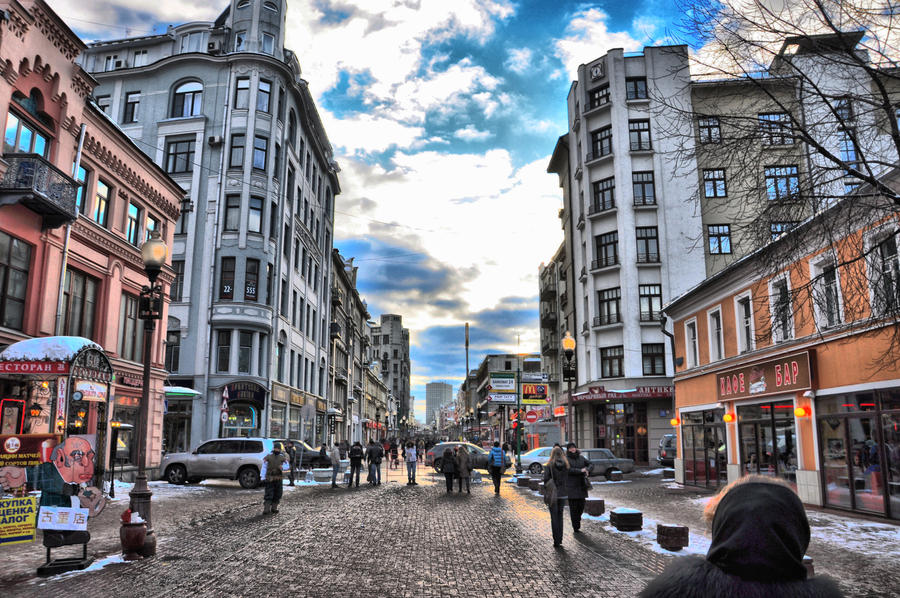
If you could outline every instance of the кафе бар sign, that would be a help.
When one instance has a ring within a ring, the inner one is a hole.
[[[730,400],[787,393],[810,389],[812,380],[810,352],[791,354],[770,361],[762,362],[736,369],[717,375],[717,392],[719,400]]]

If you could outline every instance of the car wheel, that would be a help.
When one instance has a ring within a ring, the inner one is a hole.
[[[168,467],[166,471],[165,478],[170,484],[180,485],[185,483],[187,479],[187,475],[186,468],[182,465],[177,464]]]
[[[249,466],[241,469],[238,473],[238,480],[242,488],[247,489],[252,489],[258,487],[260,480],[259,473],[255,467]]]
[[[438,473],[442,473],[442,459],[436,459],[433,464],[433,466],[434,470]]]
[[[604,476],[608,482],[609,479],[610,480],[612,472],[617,471],[615,468],[609,468],[604,472]]]
[[[530,473],[535,474],[540,474],[542,471],[542,465],[539,463],[532,463],[529,467],[529,469]]]

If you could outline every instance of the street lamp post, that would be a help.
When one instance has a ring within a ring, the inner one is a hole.
[[[150,423],[150,375],[152,342],[157,320],[162,317],[162,286],[155,283],[159,274],[166,261],[169,249],[161,239],[158,231],[150,231],[150,238],[141,247],[141,255],[150,285],[143,287],[140,293],[139,311],[138,318],[144,321],[143,338],[143,385],[138,424],[139,428],[137,453],[138,471],[133,488],[129,494],[131,511],[139,513],[146,522],[147,531],[145,543],[140,553],[144,556],[151,556],[155,554],[157,540],[152,528],[151,507],[152,492],[148,489],[146,471],[148,430]]]
[[[522,356],[518,353],[517,358],[516,391],[516,408],[515,431],[514,437],[516,458],[516,474],[522,474],[521,455],[521,444],[520,437],[522,425],[521,418],[521,389],[521,376]]]
[[[566,428],[566,442],[570,441],[577,442],[573,433],[573,424],[574,416],[572,400],[572,382],[575,375],[575,369],[574,356],[576,345],[576,341],[567,330],[565,336],[561,343],[565,359],[563,371],[568,387],[568,400]]]

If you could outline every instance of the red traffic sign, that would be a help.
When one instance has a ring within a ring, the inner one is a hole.
[[[535,423],[538,419],[538,413],[532,410],[527,412],[525,418],[528,423]]]

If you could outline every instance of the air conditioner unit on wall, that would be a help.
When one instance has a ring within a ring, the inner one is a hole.
[[[127,68],[127,62],[124,60],[116,60],[114,63],[114,68],[116,69]]]
[[[222,136],[218,135],[212,135],[214,136],[209,136],[208,141],[209,146],[214,146],[221,145],[223,141]]]
[[[220,54],[222,51],[222,42],[219,40],[215,40],[213,41],[209,41],[207,47],[207,52],[210,54]]]

